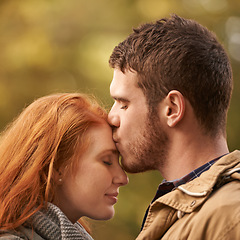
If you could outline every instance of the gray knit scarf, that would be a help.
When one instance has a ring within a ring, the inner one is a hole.
[[[47,240],[93,240],[93,239],[79,223],[72,224],[71,222],[58,207],[48,202],[48,206],[47,210],[42,210],[33,215],[30,220],[18,229],[16,231],[12,232],[7,231],[9,235],[19,236],[15,238],[13,237],[7,238],[5,234],[6,239],[29,239],[33,240],[37,239],[38,240],[42,239]]]

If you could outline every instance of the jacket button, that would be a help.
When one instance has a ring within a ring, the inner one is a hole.
[[[192,207],[196,204],[196,200],[195,200],[191,202],[190,207]]]

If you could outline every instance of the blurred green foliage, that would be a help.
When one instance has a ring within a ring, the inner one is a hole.
[[[109,108],[112,103],[109,93],[109,86],[112,76],[112,71],[108,66],[108,59],[113,48],[129,34],[133,28],[144,22],[151,21],[167,16],[173,12],[187,18],[193,18],[214,31],[227,50],[232,62],[235,84],[228,120],[227,131],[230,150],[239,148],[240,112],[238,105],[240,98],[240,0],[102,0],[20,0],[0,0],[0,125],[1,129],[17,115],[22,109],[36,98],[55,92],[85,92],[94,94]],[[119,240],[123,239],[127,240],[134,239],[138,233],[145,210],[152,198],[158,185],[162,181],[159,172],[149,172],[141,174],[129,176],[130,182],[128,186],[121,189],[121,193],[117,204],[115,217],[109,221],[91,221],[94,236],[96,240],[109,239]]]

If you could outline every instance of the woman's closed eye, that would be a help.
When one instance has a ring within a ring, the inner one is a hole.
[[[103,163],[109,166],[111,166],[113,163],[113,161],[111,157],[110,156],[106,156],[102,158]]]
[[[103,161],[103,163],[109,166],[113,165],[112,164],[112,162],[108,161]]]

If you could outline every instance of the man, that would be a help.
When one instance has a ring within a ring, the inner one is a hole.
[[[157,193],[147,211],[143,223],[143,227],[137,239],[212,239],[240,239],[240,173],[240,153],[236,151],[229,153],[225,134],[226,118],[232,91],[232,72],[229,60],[226,53],[214,34],[193,20],[188,20],[173,14],[169,19],[162,19],[154,23],[145,24],[139,27],[114,49],[109,62],[114,71],[114,75],[110,88],[110,93],[115,101],[109,114],[109,122],[113,127],[113,138],[122,156],[122,164],[125,170],[131,173],[135,173],[158,169],[165,179],[159,186]]]

